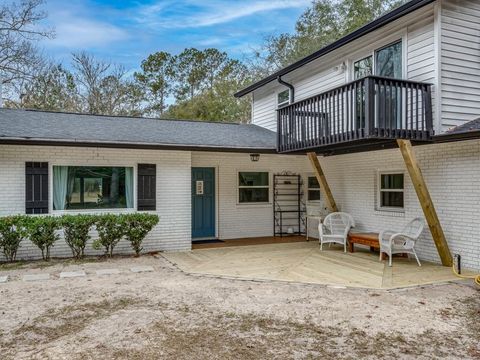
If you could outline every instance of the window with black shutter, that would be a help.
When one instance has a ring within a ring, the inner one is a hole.
[[[138,183],[137,187],[138,191],[137,198],[137,210],[142,211],[149,211],[156,210],[156,164],[138,164]]]
[[[44,214],[48,213],[48,162],[26,162],[25,166],[26,184],[25,202],[26,214]]]

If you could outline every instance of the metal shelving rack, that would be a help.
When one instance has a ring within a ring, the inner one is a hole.
[[[301,175],[293,174],[274,174],[273,179],[274,187],[273,196],[274,232],[274,236],[295,235],[303,235],[305,222],[305,206],[303,202],[303,183]],[[292,228],[292,232],[287,231]]]

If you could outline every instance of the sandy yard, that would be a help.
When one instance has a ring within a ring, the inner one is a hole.
[[[162,257],[144,256],[140,258],[118,258],[106,261],[85,262],[59,261],[45,268],[41,262],[17,266],[0,266],[0,276],[9,275],[10,281],[0,285],[0,359],[7,359],[322,359],[415,359],[448,358],[469,359],[480,358],[480,291],[469,282],[388,291],[380,290],[345,289],[296,283],[246,281],[184,274]],[[24,274],[51,273],[51,280],[28,282],[22,280]],[[59,279],[60,271],[83,270],[88,274],[83,278]],[[153,266],[154,272],[133,273],[128,270],[134,266]],[[118,268],[122,274],[98,276],[95,270]]]

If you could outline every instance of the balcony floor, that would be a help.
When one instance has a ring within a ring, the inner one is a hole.
[[[251,280],[276,281],[283,281],[375,289],[390,289],[452,281],[457,279],[453,274],[450,268],[423,261],[421,268],[416,264],[415,260],[397,257],[393,258],[393,266],[389,267],[386,261],[380,262],[378,258],[378,253],[371,253],[366,250],[357,249],[356,253],[345,253],[337,246],[327,247],[321,252],[317,241],[303,242],[281,243],[244,246],[227,246],[219,248],[199,249],[188,252],[164,253],[163,256],[187,273],[232,277]]]

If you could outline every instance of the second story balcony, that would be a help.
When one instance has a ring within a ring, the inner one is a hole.
[[[277,130],[278,134],[277,149],[280,153],[311,151],[322,153],[349,151],[380,148],[393,145],[396,139],[407,139],[417,142],[430,142],[433,132],[431,85],[426,83],[374,76],[368,76],[328,91],[283,107],[277,110]]]

